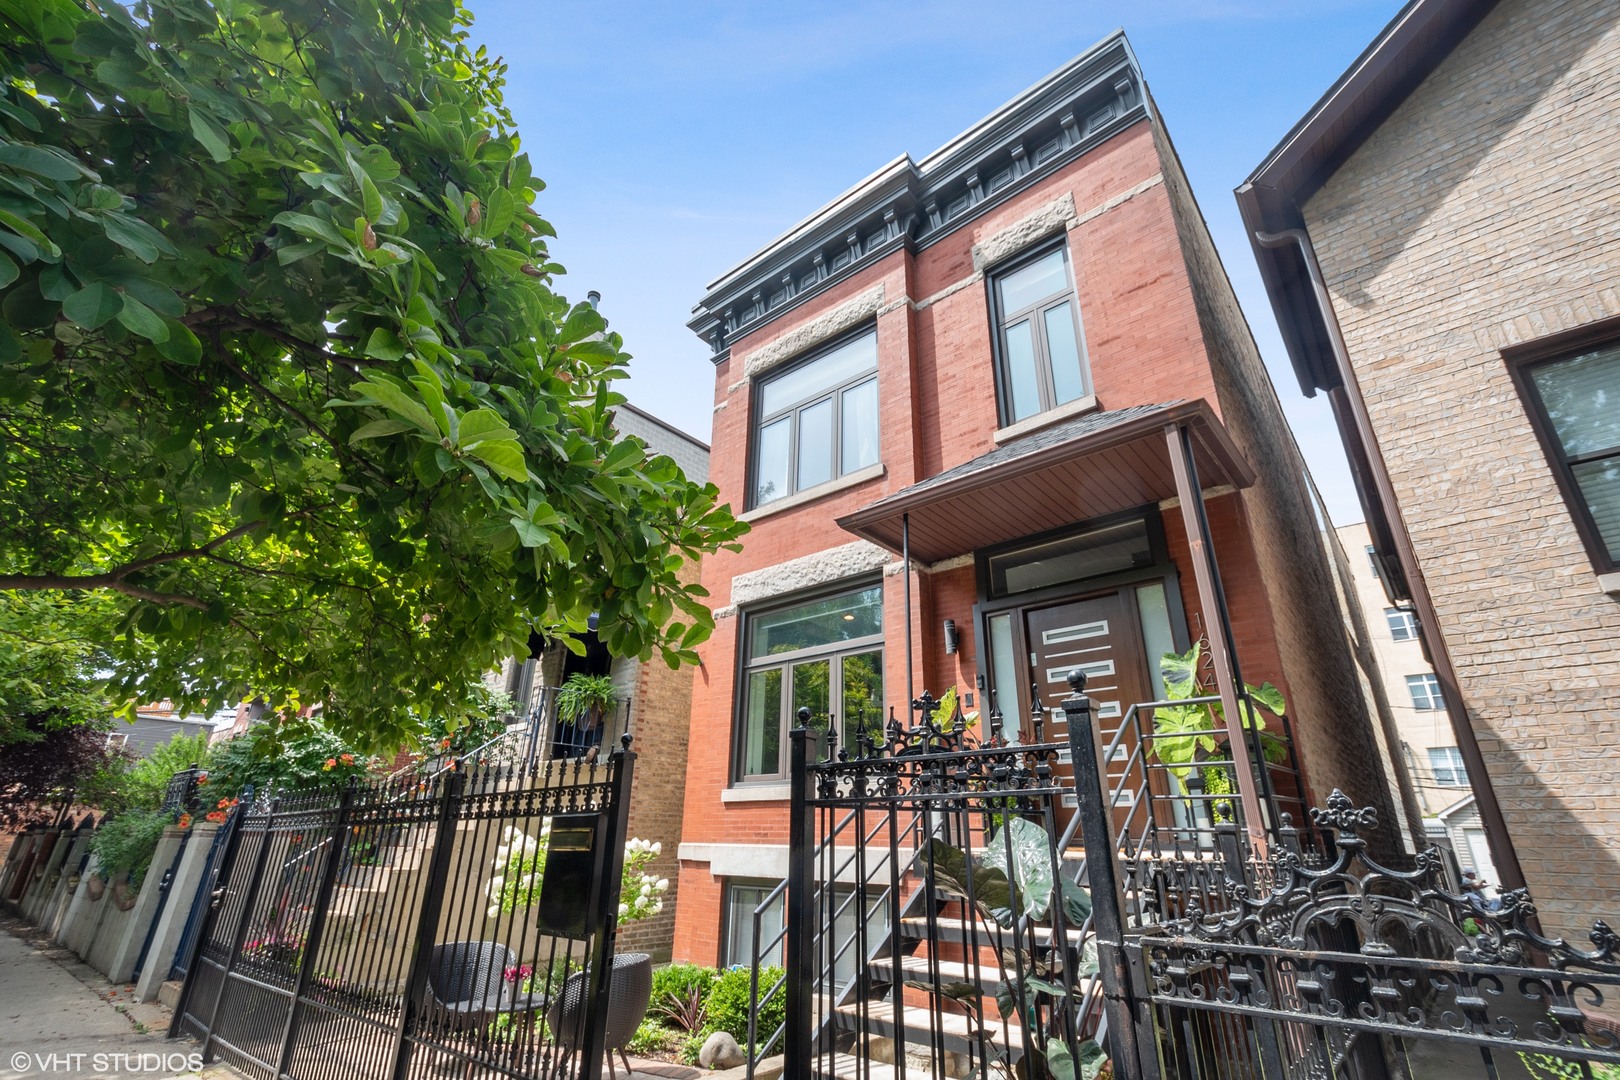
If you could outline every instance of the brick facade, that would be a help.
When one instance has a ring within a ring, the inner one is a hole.
[[[1506,823],[1545,926],[1571,933],[1620,910],[1620,799],[1613,782],[1620,695],[1620,597],[1604,593],[1511,379],[1502,350],[1620,315],[1615,177],[1620,168],[1620,9],[1605,0],[1504,0],[1462,40],[1303,206],[1306,223],[1389,476]]]
[[[717,357],[712,479],[739,510],[745,503],[756,380],[761,373],[861,318],[875,322],[882,467],[748,513],[753,527],[741,550],[707,557],[702,574],[719,618],[694,682],[688,766],[675,957],[709,964],[721,959],[724,879],[772,879],[787,838],[786,784],[733,785],[731,775],[742,624],[751,605],[804,588],[819,566],[858,562],[866,579],[882,582],[885,698],[904,717],[907,619],[913,640],[913,690],[975,692],[985,653],[974,607],[982,598],[971,554],[915,569],[907,611],[905,567],[893,551],[869,561],[836,520],[997,448],[998,423],[986,263],[1059,236],[1071,262],[1096,408],[1107,411],[1187,400],[1203,400],[1225,425],[1258,478],[1246,491],[1210,492],[1208,513],[1245,678],[1277,683],[1292,702],[1307,770],[1375,805],[1390,805],[1329,579],[1326,550],[1309,506],[1299,458],[1182,175],[1149,103],[1139,99],[1137,119],[953,229],[936,229],[925,244],[902,244],[725,341]],[[1186,620],[1177,629],[1195,640],[1205,626],[1179,509],[1173,500],[1145,511],[1162,524]],[[940,626],[953,619],[962,639],[956,654],[945,654]]]

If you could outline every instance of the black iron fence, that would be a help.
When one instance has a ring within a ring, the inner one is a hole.
[[[172,1029],[201,1039],[205,1059],[217,1056],[260,1080],[354,1080],[430,1076],[447,1069],[515,1077],[570,1075],[596,1080],[601,1071],[633,755],[626,737],[614,752],[592,761],[510,762],[393,779],[386,783],[284,794],[239,805]]]

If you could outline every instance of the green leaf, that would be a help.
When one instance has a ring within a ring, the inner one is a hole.
[[[361,381],[357,386],[371,403],[377,404],[405,419],[421,430],[437,435],[438,427],[425,407],[397,384],[379,379]]]
[[[56,149],[0,141],[0,165],[6,165],[20,171],[58,181],[72,181],[84,178],[97,179],[96,174],[83,166],[67,154]]]
[[[145,222],[127,215],[109,213],[102,217],[103,227],[108,238],[126,249],[142,261],[149,264],[155,262],[160,255],[178,256],[178,251],[169,240],[157,230]]]
[[[1278,716],[1283,716],[1286,712],[1286,703],[1280,690],[1268,681],[1259,687],[1250,686],[1246,688],[1250,697],[1259,705]]]
[[[458,445],[464,450],[470,450],[485,441],[493,440],[516,441],[516,433],[509,428],[498,412],[487,408],[481,408],[461,416],[458,431]]]
[[[189,109],[190,127],[193,135],[204,147],[215,162],[228,162],[232,155],[228,133],[218,122],[194,106]]]
[[[385,418],[362,425],[349,438],[350,445],[366,440],[403,432],[417,430],[417,426],[409,421]]]
[[[60,250],[40,229],[24,218],[4,209],[0,209],[0,223],[33,243],[47,255],[53,259],[61,257]]]
[[[384,208],[382,195],[370,176],[364,172],[360,174],[360,184],[364,213],[366,218],[373,222],[382,217]]]
[[[398,361],[406,356],[406,346],[391,330],[378,326],[369,337],[363,353],[369,357],[389,362]]]
[[[999,870],[1015,883],[1022,915],[1038,919],[1044,916],[1051,904],[1054,885],[1049,837],[1041,826],[1023,818],[1011,817],[1000,832],[987,839],[981,863],[988,868]]]
[[[479,459],[489,466],[494,472],[510,480],[525,483],[529,478],[521,445],[514,440],[490,440],[482,442],[467,451],[470,455]]]
[[[195,366],[200,362],[202,354],[201,342],[193,331],[183,323],[176,319],[166,320],[168,332],[167,339],[157,342],[157,349],[160,355],[174,362],[189,366]]]
[[[123,303],[117,314],[118,321],[132,332],[155,343],[160,343],[168,340],[169,330],[162,317],[154,312],[142,302],[126,294],[123,298]]]
[[[7,255],[0,253],[0,290],[15,282],[20,275],[20,270],[16,263]]]
[[[96,282],[72,294],[63,301],[62,308],[63,315],[74,323],[86,329],[96,329],[117,315],[124,305],[121,296],[103,283]]]
[[[557,345],[562,346],[572,345],[606,329],[606,322],[598,312],[588,304],[583,303],[576,306],[570,313],[562,327],[558,330]]]

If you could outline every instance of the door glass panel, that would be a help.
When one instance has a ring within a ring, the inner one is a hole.
[[[871,652],[842,657],[841,703],[842,715],[842,745],[854,752],[856,738],[862,730],[876,743],[881,743],[884,738],[882,653],[880,649]]]
[[[747,701],[743,735],[743,776],[776,775],[781,772],[782,692],[782,668],[750,673],[748,677]]]
[[[1153,559],[1145,518],[1134,518],[1016,550],[991,556],[988,561],[991,597],[1000,597],[1063,583],[1152,565]]]
[[[1016,689],[1019,678],[1018,669],[1015,665],[1012,620],[1011,613],[991,615],[987,621],[990,652],[990,684],[993,690],[993,706],[1003,714],[1004,737],[1013,742],[1018,741],[1019,716],[1020,711]]]
[[[761,429],[758,438],[758,451],[754,498],[754,505],[761,505],[789,494],[789,451],[791,418],[784,418]]]
[[[874,378],[842,392],[840,474],[846,474],[878,462],[878,381]]]
[[[1140,586],[1135,590],[1154,701],[1166,699],[1166,690],[1159,662],[1165,654],[1174,651],[1174,640],[1168,609],[1165,588],[1162,582]]]
[[[1010,413],[1013,422],[1041,412],[1039,381],[1035,358],[1031,324],[1028,319],[1006,329],[1005,345]]]
[[[1003,316],[1014,314],[1043,299],[1068,290],[1068,281],[1062,249],[1057,249],[1032,263],[997,279]]]
[[[1066,301],[1045,311],[1044,320],[1055,394],[1055,404],[1062,404],[1085,396],[1086,388],[1081,365],[1072,303]]]
[[[828,399],[799,411],[799,433],[797,490],[802,490],[832,479],[832,400]]]
[[[800,708],[808,708],[810,714],[808,724],[809,729],[820,737],[829,729],[831,663],[827,659],[796,664],[792,668],[792,692],[791,723],[797,727]]]

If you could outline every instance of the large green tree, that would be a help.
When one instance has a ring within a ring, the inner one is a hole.
[[[595,309],[559,296],[535,179],[501,98],[506,65],[465,44],[469,15],[458,0],[136,0],[0,0],[0,590],[115,596],[125,607],[110,645],[115,699],[171,697],[185,705],[258,694],[286,707],[322,702],[329,725],[372,746],[403,741],[418,717],[453,711],[469,678],[541,631],[582,632],[593,610],[613,652],[687,662],[712,625],[699,588],[679,581],[681,565],[736,539],[744,528],[668,459],[613,434],[610,417],[628,357]]]

